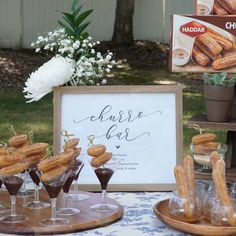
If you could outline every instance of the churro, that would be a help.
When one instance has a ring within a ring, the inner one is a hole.
[[[103,154],[103,152],[104,154],[106,150],[106,146],[101,144],[96,144],[98,145],[92,145],[92,146],[88,148],[87,153],[89,155],[93,157],[97,157]]]
[[[205,133],[203,134],[199,134],[192,137],[192,143],[196,145],[198,144],[202,144],[214,141],[217,137],[217,135],[212,133]]]
[[[20,152],[27,156],[33,155],[35,154],[44,153],[49,146],[49,144],[45,143],[33,143],[35,144],[25,146],[25,147],[20,150]]]
[[[189,193],[193,193],[194,195],[195,187],[195,183],[194,166],[194,161],[192,157],[188,155],[184,158],[184,166],[185,174],[187,181],[188,189]]]
[[[9,145],[13,147],[18,147],[26,143],[27,143],[28,137],[26,134],[20,134],[22,135],[18,135],[11,137],[8,141]]]
[[[210,161],[213,171],[216,167],[216,164],[219,159],[220,161],[220,157],[218,153],[219,152],[214,151],[212,153],[211,151],[210,157]]]
[[[25,157],[25,155],[24,154],[14,153],[16,154],[8,155],[4,155],[0,156],[0,167],[4,167],[9,166],[15,164],[20,161],[22,161]]]
[[[108,152],[106,152],[100,155],[101,156],[96,157],[91,160],[91,166],[96,167],[96,168],[103,165],[111,159],[112,155],[112,153]]]
[[[57,167],[50,170],[42,174],[40,178],[42,182],[50,182],[54,179],[55,179],[60,176],[64,173],[66,172],[67,168],[67,166],[59,166],[61,167]]]
[[[29,167],[28,163],[16,163],[16,164],[5,167],[0,169],[0,175],[11,175],[20,173],[28,169]]]
[[[79,143],[80,139],[78,138],[73,138],[71,139],[66,142],[65,143],[63,147],[64,151],[67,151],[67,149],[72,149],[76,148],[76,147]]]

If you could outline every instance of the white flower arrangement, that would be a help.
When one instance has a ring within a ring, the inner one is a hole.
[[[90,85],[104,85],[107,81],[102,77],[106,74],[111,72],[111,70],[116,63],[113,59],[113,53],[108,51],[104,56],[100,52],[96,52],[95,47],[101,42],[95,41],[84,30],[90,23],[82,23],[85,19],[93,10],[89,10],[80,14],[81,6],[78,6],[78,0],[74,0],[71,9],[73,13],[62,13],[66,21],[69,26],[59,21],[61,27],[52,32],[48,32],[43,36],[39,36],[37,40],[30,45],[35,48],[35,52],[50,52],[56,55],[49,61],[43,65],[36,71],[31,74],[25,84],[26,86],[22,92],[26,93],[25,98],[30,99],[28,102],[36,101],[52,91],[54,87],[65,85],[71,86]]]

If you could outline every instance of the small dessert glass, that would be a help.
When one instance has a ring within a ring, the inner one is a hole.
[[[236,226],[236,200],[235,198],[231,198],[231,205],[225,205],[221,204],[219,200],[216,198],[215,198],[212,204],[211,215],[211,223],[212,225],[223,226]]]
[[[23,207],[25,207],[31,209],[41,209],[50,207],[50,203],[44,201],[40,201],[39,193],[40,185],[40,179],[37,173],[37,166],[32,166],[34,167],[30,167],[29,174],[34,184],[35,189],[34,192],[34,200],[23,205]]]
[[[206,194],[204,198],[203,205],[203,214],[206,220],[211,221],[211,212],[214,205],[216,202],[218,205],[218,201],[216,193],[215,188],[214,182],[210,182],[212,183],[209,183],[209,187]],[[228,192],[231,198],[235,198],[235,187],[234,183],[227,183],[228,188]]]
[[[58,215],[74,215],[80,213],[80,210],[77,208],[72,207],[68,207],[68,199],[69,201],[70,197],[68,197],[69,190],[72,183],[78,175],[81,170],[85,164],[81,162],[82,161],[78,162],[76,161],[71,167],[71,173],[67,180],[63,186],[63,190],[64,194],[63,199],[65,200],[65,204],[63,208],[59,209],[57,212]]]
[[[76,163],[77,161],[78,165],[81,165],[78,172],[77,173],[74,179],[75,184],[73,186],[73,193],[68,193],[66,196],[68,200],[73,201],[79,201],[86,200],[90,198],[89,195],[85,194],[79,192],[78,185],[77,181],[78,181],[80,173],[84,166],[84,163],[78,159],[76,159]]]
[[[11,204],[11,211],[10,215],[7,215],[1,218],[0,219],[1,222],[6,223],[18,223],[23,222],[28,220],[28,217],[24,215],[17,214],[16,211],[16,196],[17,194],[24,182],[26,177],[26,172],[22,173],[9,175],[2,175],[0,176],[1,180],[5,186],[10,196]]]
[[[27,189],[26,187],[26,183],[30,183],[31,181],[31,179],[29,177],[29,170],[26,170],[25,173],[26,175],[25,180],[19,192],[18,191],[17,197],[23,198],[32,197],[34,196],[34,190],[32,189]]]
[[[189,222],[190,223],[195,222],[202,218],[203,204],[203,199],[205,194],[205,190],[204,185],[200,183],[196,185],[196,189],[194,192],[190,192],[190,196],[188,197],[181,197],[178,193],[177,191],[173,191],[172,195],[169,201],[169,212],[171,216],[175,219],[185,222]]]
[[[71,173],[71,169],[69,169],[62,174],[62,175],[57,177],[53,179],[49,182],[42,182],[50,198],[51,202],[51,217],[47,219],[44,219],[40,220],[40,224],[50,226],[56,226],[63,225],[69,223],[69,222],[67,219],[61,218],[56,217],[56,204],[57,198],[66,181],[70,175]]]
[[[110,211],[115,210],[119,207],[118,206],[106,202],[106,191],[108,183],[113,175],[115,171],[118,168],[120,160],[112,156],[112,158],[102,166],[95,168],[96,167],[92,167],[100,183],[102,191],[102,196],[101,203],[95,204],[89,207],[92,209],[98,211]]]
[[[201,166],[203,167],[197,170],[199,172],[209,173],[212,171],[211,168],[211,163],[210,156],[213,151],[217,151],[217,152],[222,160],[225,158],[225,154],[226,152],[228,147],[227,144],[219,144],[217,148],[205,148],[204,146],[200,147],[193,144],[190,144],[190,149],[191,151],[195,162]]]

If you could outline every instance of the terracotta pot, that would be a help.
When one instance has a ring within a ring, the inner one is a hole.
[[[232,104],[234,97],[234,87],[214,86],[208,85],[204,85],[204,96],[207,115],[207,120],[213,122],[227,122],[230,118],[230,112]]]

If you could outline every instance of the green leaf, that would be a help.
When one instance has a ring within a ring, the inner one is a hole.
[[[74,12],[76,9],[78,4],[78,0],[74,0],[72,3],[71,10]]]
[[[84,5],[79,6],[74,12],[73,10],[73,16],[76,17]]]
[[[80,25],[93,11],[94,10],[89,10],[84,12],[76,18],[75,23],[78,25]]]
[[[76,35],[78,35],[78,36],[82,34],[82,33],[85,29],[90,23],[91,22],[87,22],[83,24],[82,24],[78,27],[76,31]]]
[[[66,33],[70,36],[74,36],[74,31],[72,30],[63,23],[60,21],[57,22],[62,26],[60,27],[63,27],[65,29]]]

